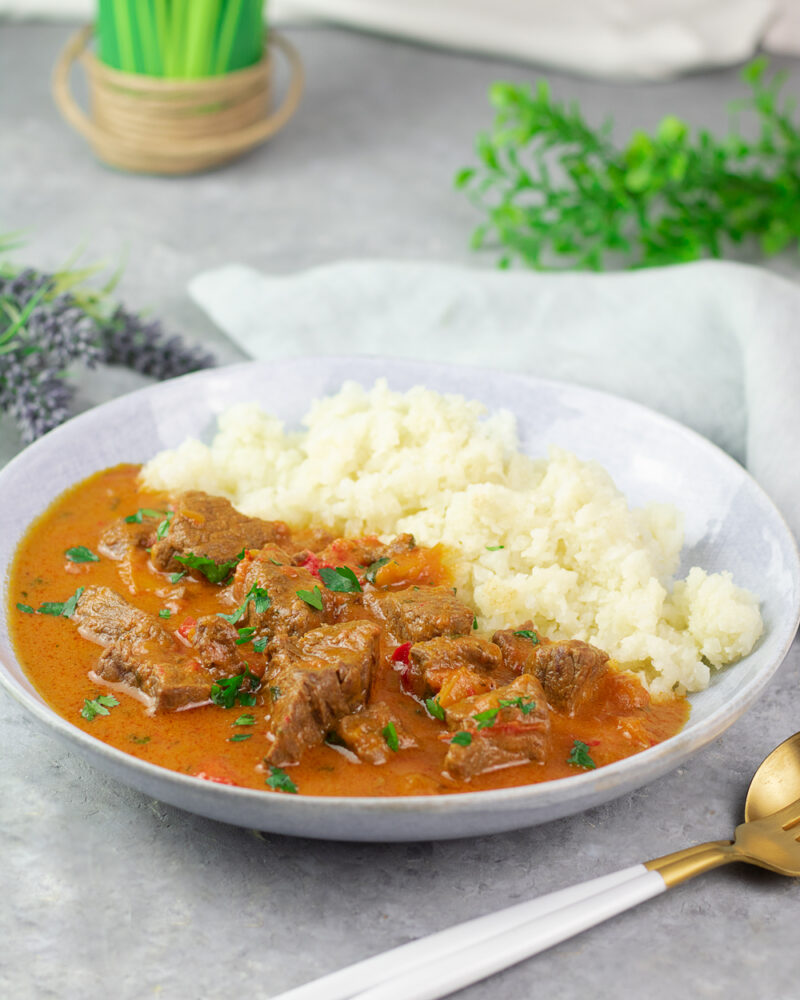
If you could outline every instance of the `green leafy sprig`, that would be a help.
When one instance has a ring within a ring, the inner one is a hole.
[[[534,88],[496,82],[488,93],[496,114],[492,130],[477,137],[478,165],[458,171],[455,181],[485,217],[472,236],[472,248],[499,248],[501,268],[516,262],[538,269],[571,268],[600,270],[615,267],[647,267],[727,255],[737,245],[756,241],[762,253],[770,256],[798,243],[800,236],[800,123],[796,122],[794,102],[780,95],[787,75],[782,71],[767,79],[768,60],[759,57],[741,75],[751,89],[750,96],[729,105],[735,121],[731,133],[720,139],[704,128],[693,132],[687,123],[671,115],[663,119],[652,136],[639,130],[621,149],[612,142],[610,119],[596,129],[586,121],[577,104],[555,100],[545,80]],[[757,138],[747,139],[739,132],[737,119],[741,112],[756,116]]]

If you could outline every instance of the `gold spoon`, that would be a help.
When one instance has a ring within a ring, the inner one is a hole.
[[[743,861],[778,873],[796,877],[800,876],[800,733],[796,733],[773,750],[760,765],[751,781],[745,804],[745,822],[736,828],[734,841],[709,842],[649,861],[644,866],[649,870],[659,872],[669,888],[712,868],[735,861]]]
[[[700,844],[606,876],[468,922],[373,957],[280,995],[277,1000],[436,1000],[533,955],[705,871],[733,861],[745,861],[785,875],[800,877],[800,733],[796,733],[771,752],[758,768],[750,784],[745,806],[745,822],[737,827],[734,840]]]

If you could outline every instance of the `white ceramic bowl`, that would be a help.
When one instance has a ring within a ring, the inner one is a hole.
[[[750,706],[783,660],[797,628],[800,603],[800,566],[793,536],[769,498],[735,461],[692,431],[639,405],[572,385],[475,369],[366,358],[323,358],[247,364],[206,371],[147,388],[87,412],[40,439],[0,472],[0,568],[3,572],[3,614],[0,623],[0,683],[49,730],[116,778],[154,797],[205,816],[266,831],[330,839],[393,841],[463,837],[498,832],[549,821],[613,799],[671,770],[726,729]],[[335,392],[347,378],[368,385],[382,375],[399,391],[418,384],[480,400],[491,408],[506,407],[517,416],[524,450],[539,456],[553,443],[604,464],[633,505],[655,500],[674,502],[686,515],[686,541],[681,572],[696,564],[710,571],[731,570],[737,583],[760,595],[766,632],[751,655],[715,676],[709,689],[692,697],[691,719],[681,733],[647,751],[595,771],[532,786],[437,797],[377,798],[334,798],[272,794],[208,782],[145,763],[97,740],[51,711],[26,678],[10,644],[5,610],[8,605],[8,570],[16,545],[30,521],[67,487],[96,471],[124,461],[140,462],[190,436],[210,436],[217,414],[234,403],[253,399],[291,424],[300,420],[312,398]]]

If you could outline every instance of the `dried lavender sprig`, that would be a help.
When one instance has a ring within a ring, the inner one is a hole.
[[[27,268],[16,273],[7,269],[0,273],[0,413],[7,413],[18,426],[24,443],[28,443],[67,419],[74,390],[66,380],[65,367],[76,361],[93,368],[98,362],[127,365],[137,371],[161,379],[212,366],[215,362],[213,356],[200,348],[188,346],[178,337],[166,337],[159,321],[145,321],[120,304],[109,314],[101,295],[88,291],[82,295],[58,290],[64,277]]]
[[[107,322],[101,328],[103,351],[103,361],[108,364],[120,364],[139,372],[163,380],[193,371],[213,366],[215,362],[214,356],[198,347],[187,346],[179,336],[166,337],[161,322],[155,319],[146,321],[123,306],[118,305]]]

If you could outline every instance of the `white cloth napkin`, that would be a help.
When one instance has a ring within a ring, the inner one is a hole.
[[[370,354],[485,366],[570,381],[606,390],[652,407],[696,429],[745,464],[781,508],[796,534],[800,538],[800,466],[796,441],[800,424],[800,287],[766,271],[733,262],[703,262],[668,268],[616,274],[498,272],[425,262],[353,261],[328,265],[291,276],[269,276],[235,264],[201,274],[190,283],[190,295],[247,354],[260,359],[315,355]]]
[[[800,55],[800,17],[797,0],[557,0],[323,0],[270,0],[266,10],[270,23],[329,22],[453,48],[515,58],[567,69],[584,75],[628,79],[660,79],[699,68],[742,62],[760,48]],[[23,16],[79,16],[88,20],[94,16],[94,0],[0,0],[0,11]]]

